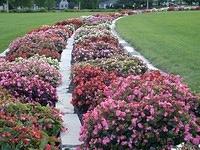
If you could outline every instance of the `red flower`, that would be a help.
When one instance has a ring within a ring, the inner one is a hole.
[[[51,150],[51,145],[47,144],[45,148],[45,150]]]
[[[32,132],[32,136],[38,139],[41,139],[42,135],[41,136],[41,131],[36,129],[33,129]]]

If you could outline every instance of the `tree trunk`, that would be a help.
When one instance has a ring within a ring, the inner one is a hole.
[[[147,0],[147,5],[146,9],[149,9],[149,0]]]
[[[78,7],[80,11],[81,8],[81,2],[79,0],[79,6]]]
[[[7,7],[7,13],[9,13],[9,0],[7,0],[7,5],[6,3]]]

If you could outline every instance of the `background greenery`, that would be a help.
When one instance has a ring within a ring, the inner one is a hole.
[[[190,11],[186,12],[173,12],[159,13],[143,14],[134,16],[130,16],[120,19],[117,23],[117,29],[123,38],[124,38],[128,41],[141,53],[147,58],[152,61],[154,65],[163,70],[169,72],[181,75],[190,86],[192,90],[200,92],[200,29],[200,11]]]
[[[146,8],[147,0],[68,0],[69,4],[69,8],[74,8],[74,6],[80,6],[82,10],[83,9],[94,9],[99,8],[99,3],[109,1],[113,3],[113,6],[110,8]],[[49,10],[57,8],[56,7],[56,5],[60,0],[0,0],[0,5],[7,2],[8,1],[9,3],[10,9],[16,9],[19,7],[21,7],[23,9],[31,8],[33,5],[34,4],[35,4],[40,7],[40,8]],[[178,4],[186,4],[191,5],[194,3],[198,4],[200,7],[200,0],[148,0],[149,4],[149,8],[156,7],[166,6],[166,3],[170,2]],[[106,7],[109,8],[109,6]]]

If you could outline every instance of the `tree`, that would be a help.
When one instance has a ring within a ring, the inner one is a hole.
[[[56,2],[55,0],[45,0],[45,4],[44,2],[46,8],[49,10],[55,8]]]
[[[45,0],[34,0],[34,4],[35,4],[39,7],[45,7]]]
[[[98,6],[100,0],[71,0],[74,2],[79,6],[79,10],[80,8],[87,9],[96,9]]]
[[[74,2],[77,6],[78,4],[79,10],[82,8],[82,3],[84,3],[84,0],[71,0],[68,2]]]

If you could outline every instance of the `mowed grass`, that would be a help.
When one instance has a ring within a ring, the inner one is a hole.
[[[64,19],[82,16],[92,14],[88,12],[59,12],[57,13],[9,13],[11,14],[4,13],[0,13],[0,52],[4,51],[8,46],[11,41],[20,36],[22,36],[27,32],[42,25],[48,24],[52,24],[58,21],[64,20]]]
[[[156,66],[161,69],[167,72],[181,75],[183,77],[184,81],[188,83],[191,88],[194,92],[200,92],[200,11],[189,11],[187,12],[173,12],[159,13],[143,14],[134,16],[130,16],[120,19],[117,23],[117,29],[120,34],[124,38],[129,42],[142,54],[148,59]]]

